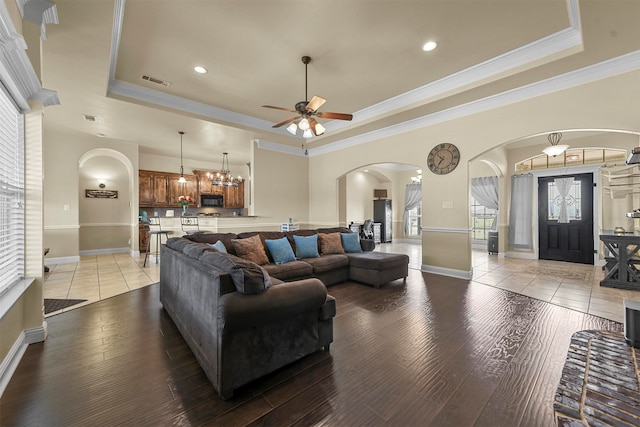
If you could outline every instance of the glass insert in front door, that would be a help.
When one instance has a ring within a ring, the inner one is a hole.
[[[568,218],[570,220],[581,220],[581,181],[574,181],[566,198],[566,202]],[[562,197],[555,182],[551,181],[548,184],[548,216],[547,220],[558,220],[562,201]]]

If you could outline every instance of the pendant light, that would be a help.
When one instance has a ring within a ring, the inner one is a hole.
[[[177,181],[181,184],[185,184],[186,180],[184,176],[183,159],[183,137],[184,133],[183,131],[179,131],[180,137],[180,177]]]
[[[558,145],[562,137],[562,133],[558,132],[548,134],[548,141],[550,142],[551,146],[544,149],[543,148],[543,152],[548,156],[552,156],[554,157],[561,154],[569,148],[569,145]]]

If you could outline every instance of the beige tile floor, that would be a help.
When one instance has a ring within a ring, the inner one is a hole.
[[[143,268],[144,256],[135,258],[125,253],[88,256],[83,256],[78,263],[59,264],[53,265],[47,264],[50,269],[49,273],[45,273],[44,298],[65,299],[86,299],[87,301],[70,307],[47,314],[46,317],[76,308],[158,282],[160,273],[159,264],[149,262]]]
[[[472,257],[474,274],[472,280],[477,283],[496,287],[522,294],[554,304],[623,323],[623,300],[628,299],[640,300],[640,292],[630,291],[601,287],[599,283],[604,274],[601,267],[586,265],[551,261],[504,258],[473,250]],[[126,253],[82,257],[79,263],[50,265],[50,272],[45,274],[44,298],[86,299],[86,302],[47,315],[53,315],[155,283],[159,280],[159,264],[149,262],[143,267],[144,256],[133,258]],[[376,251],[405,253],[410,256],[410,268],[420,270],[422,261],[420,244],[395,242],[378,245]]]

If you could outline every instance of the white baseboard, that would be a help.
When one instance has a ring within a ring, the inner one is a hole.
[[[46,321],[44,321],[42,326],[35,328],[28,329],[22,332],[9,351],[7,355],[0,365],[0,396],[1,398],[8,384],[19,364],[29,344],[45,341],[48,329]]]
[[[426,272],[441,275],[457,278],[468,280],[471,280],[473,276],[473,268],[469,271],[460,270],[428,265],[422,264],[421,269],[422,272]]]

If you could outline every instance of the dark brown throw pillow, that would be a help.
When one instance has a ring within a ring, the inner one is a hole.
[[[325,255],[328,254],[341,254],[345,253],[342,245],[340,233],[319,233],[318,235],[320,246],[320,253]]]
[[[263,265],[269,263],[264,247],[259,235],[254,235],[254,236],[242,239],[234,239],[231,241],[238,256],[244,259],[255,263],[259,265]]]
[[[257,264],[235,256],[219,252],[208,252],[201,257],[200,261],[210,264],[216,268],[230,275],[236,291],[243,294],[258,294],[263,292],[271,286],[271,279],[267,272]]]

